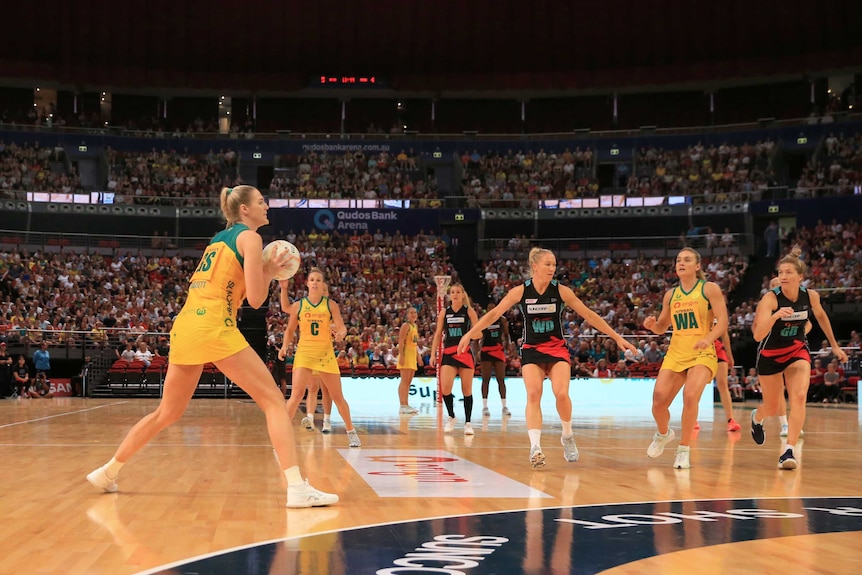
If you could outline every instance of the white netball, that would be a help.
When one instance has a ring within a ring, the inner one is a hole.
[[[280,270],[276,277],[279,280],[286,280],[291,278],[295,275],[299,268],[301,263],[301,258],[299,250],[291,243],[285,240],[274,240],[265,246],[263,250],[263,259],[264,263],[268,262],[272,257],[280,258],[286,252],[290,257],[288,266]]]

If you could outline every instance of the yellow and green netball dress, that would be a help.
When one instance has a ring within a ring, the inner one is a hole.
[[[191,278],[186,302],[176,318],[171,331],[170,362],[183,365],[199,365],[224,359],[246,348],[249,344],[236,326],[236,315],[245,298],[245,287],[242,257],[237,253],[236,240],[239,234],[249,228],[243,224],[236,224],[216,234],[206,248],[198,266]]]
[[[417,370],[418,366],[418,330],[415,323],[410,323],[409,326],[407,336],[405,340],[404,349],[399,350],[398,364],[397,365],[398,369],[406,369]]]
[[[329,297],[324,297],[315,305],[306,298],[301,299],[298,313],[299,339],[293,365],[294,369],[299,368],[308,368],[319,372],[340,374],[340,369],[337,363],[333,348],[331,328],[332,317],[329,307]]]
[[[682,372],[696,365],[705,365],[715,374],[717,367],[717,359],[714,344],[704,349],[694,349],[695,344],[709,333],[713,324],[713,314],[710,303],[703,292],[706,282],[700,279],[689,292],[685,292],[680,285],[674,288],[669,302],[671,319],[672,335],[668,351],[660,368],[678,372]]]

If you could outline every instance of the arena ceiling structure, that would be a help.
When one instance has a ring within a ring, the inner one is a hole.
[[[51,1],[38,3],[20,2],[7,6],[6,48],[0,56],[0,77],[7,83],[53,82],[57,87],[108,90],[230,90],[234,93],[286,95],[321,91],[320,78],[366,78],[365,86],[337,86],[403,94],[582,93],[612,89],[643,89],[728,82],[741,83],[857,70],[862,58],[862,4],[856,0],[784,0],[693,2],[689,0],[524,1],[506,0],[436,0],[432,2],[315,0],[311,1],[146,0],[132,3],[97,0]]]

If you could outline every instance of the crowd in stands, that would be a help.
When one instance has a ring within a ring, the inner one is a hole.
[[[770,139],[751,144],[708,146],[697,144],[683,149],[641,148],[630,161],[616,163],[613,188],[623,188],[628,196],[691,195],[706,203],[740,201],[778,184],[771,163],[776,147]],[[294,198],[411,199],[419,206],[439,206],[438,187],[435,178],[422,170],[416,152],[408,147],[399,151],[324,153],[280,156],[272,180],[263,184],[273,198]],[[472,207],[492,201],[500,207],[534,207],[537,200],[595,198],[602,194],[593,149],[576,147],[558,152],[541,149],[480,153],[476,150],[462,152],[461,192]],[[204,198],[211,202],[222,186],[240,183],[237,152],[227,147],[203,155],[167,148],[154,148],[145,153],[108,149],[104,151],[109,170],[105,182],[97,182],[94,188],[114,192],[118,203],[160,203],[164,198],[189,205]],[[73,165],[64,162],[62,149],[0,142],[0,189],[65,192],[83,190]],[[797,195],[804,197],[827,185],[834,193],[852,193],[862,186],[862,135],[829,135],[812,157],[797,183]],[[188,129],[196,132],[207,128],[207,124],[197,119]]]
[[[269,196],[277,198],[316,198],[339,199],[343,198],[428,200],[437,198],[436,183],[433,177],[423,175],[418,169],[416,153],[412,149],[402,150],[395,154],[384,151],[367,153],[360,151],[333,154],[312,152],[306,155],[284,155],[279,160],[279,166],[269,186]]]
[[[837,303],[850,303],[862,301],[862,237],[859,223],[852,219],[844,224],[834,221],[830,224],[820,222],[813,228],[804,227],[791,232],[784,240],[787,245],[799,245],[802,250],[802,256],[809,269],[802,285],[818,290],[824,302]],[[731,335],[741,335],[749,331],[754,317],[757,300],[749,300],[740,303],[729,315]],[[761,296],[768,288],[769,276],[762,279]]]
[[[0,140],[0,190],[16,190],[23,191],[73,193],[83,191],[73,166],[67,171],[65,164],[65,155],[62,147],[43,147],[37,144],[22,146]]]
[[[184,302],[186,284],[198,261],[193,257],[121,253],[111,256],[70,251],[44,253],[0,252],[0,340],[11,343],[88,346],[115,349],[117,357],[134,350],[169,356],[168,337],[173,318]],[[420,349],[427,364],[436,313],[436,289],[432,277],[439,274],[454,275],[443,238],[422,232],[412,237],[399,234],[318,232],[297,234],[292,231],[277,233],[300,248],[304,265],[290,287],[293,298],[304,295],[304,275],[312,265],[322,269],[334,300],[338,301],[349,333],[346,340],[336,346],[341,361],[350,367],[379,364],[392,368],[397,359],[396,337],[408,306],[419,311]],[[673,258],[651,257],[614,258],[599,256],[585,259],[561,259],[557,277],[572,288],[585,304],[599,313],[615,329],[637,343],[644,357],[623,357],[614,344],[570,311],[564,316],[564,329],[573,362],[572,376],[611,377],[629,373],[641,363],[658,367],[669,342],[669,337],[654,337],[643,328],[644,317],[656,313],[663,293],[676,282]],[[823,291],[825,301],[841,296],[844,301],[862,301],[862,291],[854,287],[862,269],[862,243],[857,222],[800,228],[794,235],[812,269],[806,284]],[[525,257],[507,260],[497,259],[486,262],[484,278],[490,299],[496,299],[525,278]],[[729,296],[747,270],[746,260],[732,253],[703,258],[704,270]],[[278,303],[278,290],[273,290],[266,321],[270,345],[278,346],[287,320]],[[738,339],[749,333],[757,301],[744,302],[730,313],[731,333]],[[509,373],[517,373],[519,366],[516,348],[523,326],[516,310],[507,311],[511,334]],[[527,249],[527,240],[515,239],[518,249]]]
[[[668,150],[651,147],[641,149],[638,154],[634,173],[628,178],[627,189],[628,195],[653,196],[683,195],[702,196],[705,203],[741,201],[766,188],[776,184],[776,179],[769,163],[775,149],[775,143],[769,139],[751,144],[745,143],[741,146],[730,145],[723,143],[717,147],[712,145],[707,147],[699,143],[681,150]]]
[[[185,151],[181,153],[171,150],[158,150],[154,148],[145,153],[118,151],[107,147],[105,154],[109,169],[106,190],[115,193],[115,203],[156,203],[165,198],[183,205],[194,205],[200,199],[218,197],[222,187],[234,185],[236,181],[236,153],[229,149],[222,149],[218,152],[212,151],[205,155],[190,154]]]
[[[862,183],[862,134],[857,133],[846,135],[842,133],[836,135],[833,131],[825,139],[822,147],[818,154],[808,162],[796,184],[796,197],[812,197],[818,195],[824,187],[835,188],[839,194],[850,194],[857,193]]]
[[[567,148],[560,154],[547,152],[541,148],[537,151],[509,151],[504,154],[491,151],[484,155],[475,150],[463,153],[461,159],[463,169],[462,192],[471,206],[478,206],[490,199],[499,207],[533,207],[536,200],[549,199],[598,197],[599,184],[594,175],[594,158],[592,149],[576,147],[574,151]]]

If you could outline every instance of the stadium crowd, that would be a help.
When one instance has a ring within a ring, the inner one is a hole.
[[[142,343],[156,355],[169,355],[168,336],[174,316],[184,302],[185,286],[197,263],[195,258],[172,255],[73,253],[64,251],[26,253],[11,251],[0,254],[0,341],[36,345],[44,341],[51,346],[90,346],[115,349],[117,356]],[[339,302],[349,333],[345,340],[336,349],[350,367],[373,365],[394,366],[398,356],[396,337],[406,307],[415,307],[419,316],[420,349],[427,364],[436,313],[436,288],[431,277],[440,274],[454,275],[442,238],[421,232],[415,236],[381,234],[295,233],[290,230],[284,237],[300,247],[305,269],[313,265],[322,268],[334,299]],[[565,332],[573,362],[572,375],[627,374],[635,363],[657,364],[666,352],[669,337],[653,337],[643,327],[644,317],[655,313],[665,290],[676,282],[673,258],[647,257],[617,258],[599,256],[586,259],[561,259],[557,277],[575,290],[578,296],[622,334],[636,341],[645,358],[623,357],[613,343],[570,311],[565,317]],[[795,236],[812,268],[806,285],[822,290],[826,299],[841,297],[843,301],[862,301],[862,290],[852,289],[862,269],[862,241],[856,221],[800,229]],[[484,262],[484,280],[491,300],[497,299],[511,286],[523,280],[523,258]],[[744,258],[730,254],[704,258],[704,270],[730,297],[748,269]],[[278,346],[287,320],[274,289],[266,318],[268,339],[272,346]],[[735,339],[748,336],[756,302],[751,299],[731,311],[730,330]],[[508,352],[510,374],[519,369],[516,347],[523,327],[519,315],[512,309],[507,314],[512,344]],[[304,271],[295,276],[290,292],[294,298],[304,295]],[[528,242],[520,238],[516,243],[526,250]]]

